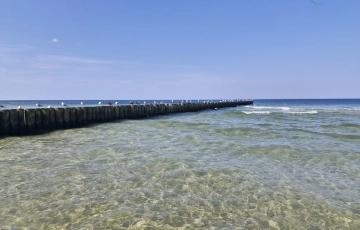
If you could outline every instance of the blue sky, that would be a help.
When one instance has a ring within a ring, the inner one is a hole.
[[[185,0],[177,1],[117,0],[97,1],[89,0],[35,1],[5,0],[0,2],[0,100],[51,99],[67,100],[72,99],[213,99],[282,98],[360,98],[360,0],[237,0],[231,1]]]

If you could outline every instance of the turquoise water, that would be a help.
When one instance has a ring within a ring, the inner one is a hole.
[[[217,110],[161,116],[140,120],[126,120],[89,126],[85,128],[58,131],[36,136],[0,138],[0,229],[105,229],[360,229],[360,100],[349,100],[255,100],[255,105]]]

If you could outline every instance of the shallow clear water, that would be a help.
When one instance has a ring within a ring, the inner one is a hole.
[[[0,229],[112,229],[316,229],[360,229],[360,100],[258,100],[251,106],[163,116],[140,120],[125,120],[75,129],[58,131],[36,136],[18,137],[4,137],[0,139]]]

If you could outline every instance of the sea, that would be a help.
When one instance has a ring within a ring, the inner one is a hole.
[[[0,229],[175,229],[360,229],[360,99],[304,99],[270,100],[254,99],[254,105],[165,115],[135,120],[121,120],[73,129],[55,131],[39,135],[15,137],[0,137]],[[44,106],[60,106],[62,101],[0,101],[6,108],[35,107],[35,103],[40,103]],[[63,101],[71,106],[78,106],[81,101]],[[96,105],[100,100],[84,101],[86,105]],[[124,105],[130,102],[118,100]]]

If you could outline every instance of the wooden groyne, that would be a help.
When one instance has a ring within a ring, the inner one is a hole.
[[[36,134],[48,130],[65,129],[85,126],[89,124],[106,122],[123,119],[137,119],[166,114],[186,112],[194,112],[208,109],[212,109],[228,107],[233,107],[253,104],[253,100],[243,100],[241,101],[213,102],[195,103],[167,104],[130,105],[102,106],[84,107],[86,106],[78,107],[44,108],[26,109],[18,109],[0,110],[0,136],[9,135],[17,136],[18,135],[25,135]]]

